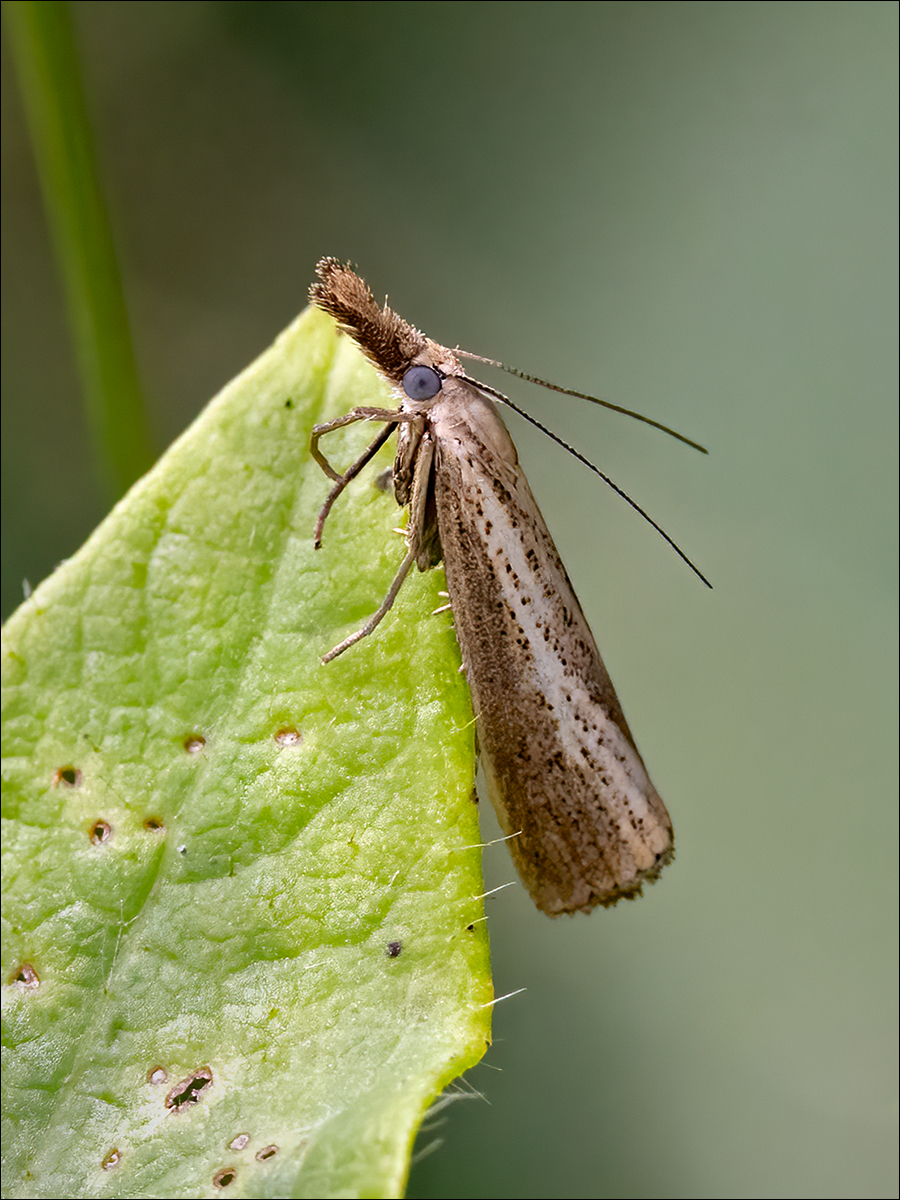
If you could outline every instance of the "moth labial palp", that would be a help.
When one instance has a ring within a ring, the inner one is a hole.
[[[312,302],[332,316],[401,396],[398,409],[362,407],[313,429],[312,452],[333,484],[316,526],[316,545],[334,501],[395,430],[398,436],[393,478],[396,502],[409,510],[406,553],[385,600],[364,626],[331,650],[322,661],[329,661],[372,632],[387,612],[413,564],[422,572],[443,562],[462,657],[473,700],[480,755],[490,795],[518,871],[538,908],[553,917],[633,898],[674,858],[671,818],[649,778],[577,598],[518,461],[517,451],[491,397],[501,395],[468,378],[454,352],[424,336],[385,305],[380,307],[362,278],[335,259],[321,259],[310,295]],[[358,421],[384,422],[378,436],[343,475],[336,473],[318,449],[323,434]]]

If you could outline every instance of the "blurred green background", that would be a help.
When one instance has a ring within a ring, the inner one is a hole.
[[[112,211],[139,360],[160,448],[174,437],[217,389],[261,351],[301,307],[318,256],[352,259],[376,291],[430,335],[641,410],[710,446],[709,460],[628,420],[517,382],[507,388],[636,497],[714,580],[709,594],[640,519],[557,447],[510,418],[530,479],[587,611],[645,758],[676,822],[678,861],[639,903],[573,920],[547,921],[516,886],[488,901],[497,994],[528,989],[496,1007],[494,1047],[461,1088],[482,1094],[452,1106],[418,1145],[445,1140],[412,1171],[410,1197],[876,1197],[896,1195],[895,872],[896,5],[892,3],[114,3],[72,5],[100,164]],[[64,307],[17,95],[4,48],[4,208],[3,613],[86,537],[108,508],[87,440]],[[487,850],[488,887],[515,877],[504,847]]]

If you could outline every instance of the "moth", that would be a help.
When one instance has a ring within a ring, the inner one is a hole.
[[[409,510],[406,553],[382,605],[363,626],[323,657],[329,661],[372,632],[391,606],[412,566],[426,571],[442,562],[464,668],[472,695],[479,751],[488,789],[519,874],[538,908],[551,916],[589,910],[639,895],[644,884],[655,881],[674,853],[672,824],[664,803],[653,786],[573,588],[520,465],[514,444],[493,400],[508,398],[467,376],[456,352],[430,340],[385,305],[380,307],[363,279],[334,258],[320,260],[310,301],[332,316],[400,395],[398,408],[361,407],[313,429],[312,455],[334,483],[319,516],[314,541],[320,546],[324,523],[337,497],[395,431],[398,439],[392,482],[397,503]],[[323,435],[358,421],[382,422],[381,431],[350,469],[338,474],[319,449]]]

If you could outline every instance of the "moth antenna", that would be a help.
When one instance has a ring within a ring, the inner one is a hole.
[[[703,583],[712,590],[712,584],[660,525],[656,523],[642,507],[583,455],[535,418],[530,415],[497,390],[462,374],[459,378],[505,404],[567,451],[591,470],[653,527]]]
[[[640,421],[660,430],[705,454],[709,453],[705,447],[665,425],[644,415],[609,401],[575,390],[563,387],[546,380],[531,375],[492,359],[480,356],[457,348],[454,352],[464,358],[494,366],[518,378],[538,385],[561,394],[585,400]]]

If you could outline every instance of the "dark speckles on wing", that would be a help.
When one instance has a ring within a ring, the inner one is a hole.
[[[441,442],[442,420],[438,405],[432,415],[439,463],[435,478],[438,518],[451,600],[477,718],[480,749],[493,800],[507,833],[519,833],[509,844],[521,874],[538,906],[553,914],[608,904],[639,891],[643,881],[655,878],[663,862],[644,843],[642,820],[632,811],[626,793],[632,775],[643,780],[660,834],[663,861],[672,853],[668,816],[645,774],[613,688],[567,576],[513,453],[499,460],[489,444],[499,436],[494,428],[482,438],[483,413],[460,435],[460,416],[454,412],[454,440],[467,444],[463,453]]]

